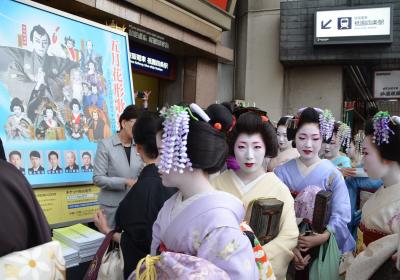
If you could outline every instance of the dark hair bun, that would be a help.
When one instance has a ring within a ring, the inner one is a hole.
[[[221,104],[213,104],[209,106],[208,106],[206,110],[205,109],[206,114],[210,117],[210,119],[209,123],[213,126],[217,123],[221,124],[221,131],[226,132],[231,128],[233,121],[232,113],[230,112],[228,108]]]
[[[229,135],[229,141],[230,154],[234,156],[234,146],[237,139],[239,135],[243,133],[248,134],[255,134],[260,133],[266,148],[265,156],[270,157],[276,157],[278,150],[278,143],[275,129],[272,124],[268,121],[267,122],[263,121],[260,115],[254,112],[247,112],[240,115],[233,130]]]
[[[189,132],[187,142],[187,153],[193,168],[201,169],[210,174],[217,172],[222,168],[226,160],[228,153],[228,146],[224,134],[214,128],[209,124],[203,121],[190,120],[189,127]]]

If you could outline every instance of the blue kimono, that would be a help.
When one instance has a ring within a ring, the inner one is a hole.
[[[345,182],[341,173],[329,160],[323,160],[317,163],[313,166],[309,167],[308,173],[304,176],[299,169],[299,165],[303,165],[303,169],[307,169],[299,159],[293,159],[283,165],[276,167],[274,171],[275,173],[292,192],[298,193],[306,187],[312,185],[318,186],[328,191],[332,191],[332,201],[331,216],[328,225],[329,228],[333,231],[340,250],[343,252],[352,251],[355,246],[355,242],[347,226],[351,219],[351,208],[349,196]]]

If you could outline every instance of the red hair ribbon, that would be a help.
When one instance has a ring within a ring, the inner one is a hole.
[[[228,132],[232,132],[230,131],[235,127],[236,123],[236,118],[233,114],[232,116],[232,124],[229,129]]]

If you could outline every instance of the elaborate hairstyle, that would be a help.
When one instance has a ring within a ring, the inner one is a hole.
[[[13,112],[13,108],[16,106],[19,106],[20,107],[22,112],[24,112],[24,109],[22,101],[19,98],[15,97],[17,98],[13,98],[10,105],[10,111]]]
[[[336,138],[336,142],[340,144],[341,147],[346,147],[346,151],[350,146],[351,138],[351,128],[346,124],[342,122],[338,121],[337,120],[334,124],[331,137],[327,139],[323,139],[325,143],[330,143],[330,142],[335,134]]]
[[[122,122],[123,120],[127,121],[132,119],[136,119],[138,118],[140,114],[140,110],[134,105],[128,105],[124,110],[122,114],[120,115],[119,120],[120,128],[122,128]]]
[[[271,157],[275,157],[278,152],[278,142],[275,129],[269,121],[265,121],[260,115],[254,112],[247,112],[242,114],[241,114],[237,121],[235,126],[229,135],[228,140],[231,155],[234,155],[234,146],[236,141],[240,134],[255,134],[259,133],[263,140],[266,149],[265,156]]]
[[[22,157],[22,156],[20,152],[16,150],[12,151],[9,153],[9,159],[11,159],[11,156],[16,155],[20,157],[21,159]]]
[[[133,133],[133,138],[136,144],[140,144],[142,146],[145,153],[149,158],[154,159],[158,157],[158,151],[156,141],[156,135],[160,127],[161,118],[153,113],[145,111],[136,121],[132,129]]]
[[[71,110],[73,109],[73,105],[76,104],[78,105],[79,109],[81,109],[81,106],[79,102],[76,98],[73,98],[70,103],[69,106]]]
[[[90,157],[91,159],[91,154],[88,152],[86,151],[82,153],[82,158],[86,155]]]
[[[400,165],[400,118],[396,116],[391,117],[388,112],[384,112],[380,111],[373,118],[366,123],[365,130],[365,136],[371,136],[372,140],[379,152],[381,157],[388,160],[395,161]]]
[[[53,155],[55,155],[57,158],[58,160],[59,157],[57,152],[53,151],[52,151],[48,154],[48,158],[50,161],[50,156]]]
[[[33,27],[30,34],[30,41],[33,42],[33,36],[34,32],[38,33],[41,37],[42,36],[46,35],[48,40],[49,45],[50,43],[50,37],[46,30],[41,26],[39,25],[37,25]]]
[[[214,173],[220,170],[224,164],[228,153],[228,148],[224,134],[210,125],[208,121],[218,122],[218,119],[211,120],[197,105],[193,104],[189,107],[174,106],[164,111],[163,115],[165,119],[163,123],[163,133],[162,138],[163,146],[159,168],[161,172],[169,173],[171,168],[182,173],[185,167],[200,169],[208,173]],[[198,118],[193,116],[192,109],[200,117]],[[206,121],[201,119],[206,117]]]
[[[332,137],[333,130],[334,126],[334,118],[330,110],[323,110],[316,108],[306,107],[308,108],[303,108],[299,110],[300,115],[296,121],[296,133],[303,125],[311,123],[317,124],[321,135],[322,139],[326,141]]]
[[[34,150],[35,151],[31,151],[29,156],[31,157],[29,158],[34,157],[41,158],[40,153],[38,151]]]
[[[228,108],[221,104],[213,104],[209,106],[208,106],[206,110],[205,111],[208,116],[209,116],[210,120],[209,122],[214,128],[223,132],[226,132],[230,130],[233,124],[233,118],[232,114],[229,110]]]
[[[295,117],[288,115],[289,116],[284,116],[280,118],[277,124],[276,128],[278,128],[280,126],[285,126],[287,129],[287,137],[288,141],[291,141],[295,139],[296,129],[295,121],[296,121]],[[294,142],[291,144],[294,145]]]

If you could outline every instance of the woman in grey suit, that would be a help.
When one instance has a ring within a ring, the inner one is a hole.
[[[99,201],[100,207],[106,215],[109,226],[114,229],[115,223],[115,212],[120,202],[125,196],[129,190],[135,183],[140,172],[143,167],[143,163],[140,158],[136,153],[135,148],[135,144],[133,140],[132,129],[135,122],[139,115],[138,110],[134,105],[128,105],[119,118],[120,130],[116,135],[105,139],[98,143],[96,155],[94,162],[93,179],[94,183],[101,188],[99,195]]]

